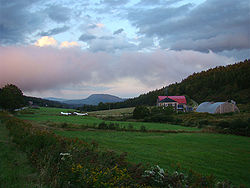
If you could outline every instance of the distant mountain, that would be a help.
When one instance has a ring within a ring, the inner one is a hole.
[[[52,97],[46,98],[47,100],[56,101],[71,105],[74,105],[75,107],[85,105],[83,104],[90,105],[98,105],[100,102],[105,103],[110,103],[123,102],[125,99],[120,98],[116,96],[107,94],[93,94],[88,97],[84,99],[76,99],[70,100],[59,98],[54,98]]]
[[[67,99],[59,98],[49,97],[48,98],[44,98],[44,99],[52,101],[63,102],[69,100]]]
[[[93,94],[88,97],[89,98],[84,99],[80,99],[70,100],[62,101],[67,104],[82,105],[84,104],[89,105],[98,105],[100,102],[105,103],[109,103],[122,102],[126,99],[119,98],[119,97],[107,94]]]

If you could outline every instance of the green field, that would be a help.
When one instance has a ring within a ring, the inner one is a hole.
[[[88,142],[94,140],[98,142],[101,149],[110,149],[120,153],[127,152],[129,161],[137,163],[149,164],[149,166],[158,165],[173,171],[179,163],[182,170],[187,171],[191,169],[201,174],[208,175],[212,174],[220,180],[229,180],[238,185],[242,183],[250,188],[250,141],[249,137],[231,135],[200,133],[180,133],[176,134],[156,133],[128,132],[104,130],[95,130],[86,131],[80,130],[73,131],[59,130],[55,131],[57,134],[68,137],[76,137],[84,140]],[[78,126],[79,125],[97,126],[102,120],[92,116],[61,116],[59,112],[73,112],[73,110],[50,108],[41,108],[24,111],[15,115],[22,119],[31,120],[37,123],[46,125],[50,123],[66,123]],[[199,131],[200,129],[193,127],[186,127],[161,123],[130,122],[112,121],[113,122],[126,127],[132,124],[135,129],[140,129],[141,124],[145,126],[147,130],[184,130]],[[98,112],[98,115],[102,113],[107,114],[107,112]],[[110,123],[111,121],[106,121],[106,123]]]
[[[51,122],[56,123],[66,123],[80,125],[96,126],[100,123],[104,121],[102,120],[97,118],[93,116],[64,116],[60,115],[60,111],[67,112],[74,112],[74,110],[69,109],[47,108],[42,108],[38,109],[32,109],[26,112],[25,111],[22,113],[18,113],[16,116],[21,119],[29,120],[37,122],[43,124],[47,124]],[[187,127],[176,125],[172,125],[164,123],[155,123],[139,122],[135,122],[113,121],[105,121],[107,123],[116,123],[120,125],[118,126],[124,127],[128,127],[129,125],[133,125],[134,129],[135,129],[139,130],[142,125],[146,127],[147,130],[182,130],[199,131],[200,129],[193,127]]]
[[[0,187],[16,188],[23,187],[28,187],[32,188],[37,187],[42,187],[42,186],[38,184],[38,179],[39,181],[38,175],[35,171],[30,165],[27,158],[26,154],[20,151],[15,144],[13,144],[8,136],[8,131],[0,121]]]
[[[56,131],[57,134],[68,137],[76,137],[88,141],[94,140],[97,141],[102,149],[111,149],[118,152],[128,152],[128,160],[132,162],[154,165],[158,164],[160,166],[174,171],[174,166],[180,164],[182,168],[188,169],[192,169],[197,172],[208,175],[212,174],[220,179],[220,180],[227,179],[231,180],[234,184],[238,184],[243,183],[250,187],[250,181],[249,177],[250,173],[250,160],[249,156],[250,152],[250,138],[232,135],[210,134],[188,134],[183,133],[175,134],[153,133],[116,132],[110,131]]]

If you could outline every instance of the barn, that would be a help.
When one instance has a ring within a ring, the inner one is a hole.
[[[161,106],[165,107],[167,106],[171,106],[175,108],[175,110],[180,111],[186,111],[187,103],[185,96],[158,96],[157,102],[157,106]]]
[[[240,112],[238,108],[235,103],[227,102],[204,102],[200,104],[196,110],[196,112],[205,112],[213,114],[218,114],[234,112]]]

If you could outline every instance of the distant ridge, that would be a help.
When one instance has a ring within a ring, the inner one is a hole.
[[[70,100],[59,98],[54,98],[52,97],[46,98],[47,100],[56,101],[71,105],[77,106],[81,106],[85,104],[88,105],[98,105],[100,102],[105,103],[110,103],[123,102],[125,99],[120,98],[116,96],[107,94],[93,94],[88,97],[84,99],[76,99]]]
[[[44,98],[44,99],[52,101],[63,102],[69,100],[67,99],[59,98],[49,97],[48,98]]]

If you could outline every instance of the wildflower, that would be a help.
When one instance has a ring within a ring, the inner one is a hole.
[[[71,157],[70,153],[60,153],[60,155],[61,157],[62,155],[61,160],[65,160],[66,155],[67,156]]]
[[[80,163],[79,165],[78,163],[77,167],[78,169],[82,169],[83,168]]]

